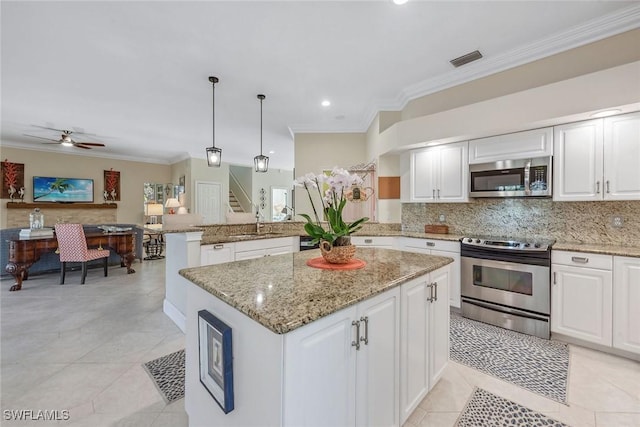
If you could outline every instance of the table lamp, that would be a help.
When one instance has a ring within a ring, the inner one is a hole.
[[[158,203],[148,203],[146,206],[146,215],[149,216],[150,222],[152,224],[157,224],[157,217],[162,215],[164,210],[162,204]]]
[[[180,206],[178,199],[174,198],[168,198],[165,204],[165,207],[169,208],[169,214],[175,214],[175,209],[173,208],[179,208]]]

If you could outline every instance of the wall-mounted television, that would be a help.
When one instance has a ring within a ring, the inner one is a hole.
[[[92,203],[94,199],[93,196],[93,179],[49,177],[33,176],[33,202],[69,202]]]

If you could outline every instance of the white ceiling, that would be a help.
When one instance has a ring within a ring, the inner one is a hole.
[[[441,1],[412,1],[400,7],[387,0],[338,2],[321,1],[253,2],[238,1],[160,2],[9,2],[1,2],[2,145],[171,163],[186,157],[204,158],[204,150],[212,141],[212,90],[207,76],[220,77],[216,89],[216,146],[223,148],[223,161],[249,165],[260,150],[260,104],[255,95],[265,93],[263,121],[263,152],[271,157],[271,167],[293,169],[293,132],[364,132],[378,110],[400,110],[410,99],[640,26],[639,2],[589,1]],[[40,143],[24,133],[57,139],[58,135],[31,125],[80,130],[98,135],[76,139],[105,142],[106,148],[84,150]],[[448,61],[478,48],[485,58],[456,70]],[[319,103],[328,98],[333,104],[326,109]]]

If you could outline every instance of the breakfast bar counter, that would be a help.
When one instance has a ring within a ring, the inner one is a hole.
[[[179,270],[187,291],[185,404],[190,426],[215,425],[235,426],[256,425],[370,425],[381,422],[386,425],[402,425],[439,378],[448,361],[449,304],[448,295],[450,258],[380,248],[358,248],[355,257],[367,263],[363,268],[354,270],[326,270],[309,267],[306,261],[320,256],[320,250],[314,250]],[[212,344],[211,328],[224,330]]]

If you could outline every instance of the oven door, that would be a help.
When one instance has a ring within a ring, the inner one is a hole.
[[[462,256],[461,261],[461,296],[547,315],[550,315],[550,267],[467,257]]]

